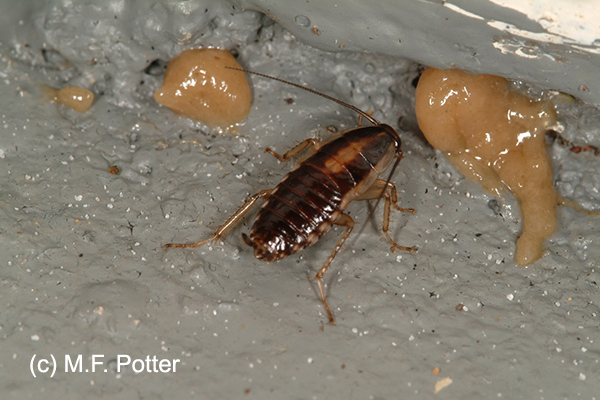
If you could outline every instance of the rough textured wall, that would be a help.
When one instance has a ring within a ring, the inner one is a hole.
[[[333,41],[327,23],[319,21],[321,11],[303,14],[318,24],[318,37],[309,23],[278,17],[294,34],[259,13],[224,1],[0,1],[0,368],[1,399],[147,399],[204,398],[433,399],[437,382],[451,382],[435,398],[588,399],[598,395],[600,272],[599,223],[588,215],[561,207],[558,232],[547,242],[547,254],[527,269],[514,266],[514,244],[521,220],[513,197],[498,201],[461,175],[420,137],[413,120],[414,83],[420,72],[417,63],[384,54],[322,51],[294,37]],[[257,190],[274,187],[293,163],[279,163],[263,151],[267,145],[280,151],[308,137],[325,137],[356,125],[357,115],[336,105],[277,82],[250,77],[255,101],[248,120],[237,127],[238,135],[224,134],[180,117],[155,102],[152,95],[161,83],[166,61],[186,48],[216,46],[232,49],[244,66],[312,86],[372,112],[375,117],[399,129],[405,156],[394,175],[403,207],[415,207],[416,215],[394,213],[390,233],[399,244],[418,247],[417,253],[391,253],[380,231],[382,213],[359,201],[347,209],[358,225],[326,277],[328,298],[338,324],[330,328],[310,278],[323,263],[342,232],[336,228],[310,249],[273,265],[256,261],[240,237],[251,225],[251,215],[221,243],[188,251],[162,250],[165,242],[203,239]],[[559,193],[591,209],[600,205],[598,159],[588,153],[576,154],[556,143],[549,147]],[[561,107],[562,132],[569,140],[599,146],[600,124],[597,109],[564,98]],[[41,98],[39,84],[60,87],[73,84],[92,89],[97,99],[84,115]],[[181,360],[176,372],[160,373],[117,367],[120,354],[139,359]],[[385,43],[387,32],[372,40],[362,35],[346,10],[339,28],[354,30],[344,49],[361,49],[360,41]],[[29,366],[53,354],[57,374],[32,377]],[[452,52],[428,49],[436,42],[414,44],[404,35],[402,40],[433,60]],[[91,372],[64,372],[69,357]],[[442,7],[437,3],[418,2],[424,7]],[[304,1],[292,5],[321,7]],[[466,61],[469,52],[455,51]],[[281,2],[259,5],[264,10]],[[93,357],[100,363],[91,373]]]

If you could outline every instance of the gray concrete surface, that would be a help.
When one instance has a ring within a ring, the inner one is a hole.
[[[59,1],[31,8],[37,27],[48,27],[44,34],[31,28],[26,36],[5,37],[0,48],[0,114],[2,121],[0,141],[0,369],[1,399],[172,399],[176,398],[345,399],[463,399],[486,398],[527,399],[597,399],[600,394],[600,259],[598,219],[561,207],[558,231],[547,244],[548,254],[528,268],[517,268],[512,260],[520,218],[514,198],[497,205],[476,184],[464,180],[442,156],[430,148],[415,129],[412,105],[418,64],[375,54],[329,53],[309,47],[254,11],[231,15],[226,3],[175,7],[176,2],[147,3],[139,20],[134,18],[136,2],[104,10],[61,9]],[[373,112],[379,120],[400,127],[406,156],[393,178],[400,190],[402,206],[416,208],[416,215],[393,215],[393,237],[402,244],[418,246],[417,254],[393,254],[380,233],[381,208],[370,217],[368,203],[355,203],[349,210],[360,226],[337,258],[327,278],[329,300],[338,322],[330,327],[309,277],[319,268],[342,231],[335,229],[309,250],[274,264],[260,263],[243,243],[239,234],[249,231],[251,216],[220,244],[192,250],[162,250],[163,243],[202,239],[239,207],[247,195],[275,186],[291,165],[279,163],[262,150],[268,145],[280,150],[310,136],[326,137],[328,125],[340,130],[356,125],[356,116],[334,104],[282,84],[251,77],[255,100],[249,119],[239,127],[239,135],[221,134],[176,116],[154,102],[152,94],[161,83],[162,62],[185,48],[219,43],[235,49],[243,66],[313,86]],[[559,193],[591,209],[600,208],[599,158],[554,144],[550,146]],[[596,108],[567,100],[560,105],[563,134],[577,143],[599,145],[600,119]],[[89,87],[97,94],[95,104],[83,115],[40,99],[39,84],[61,86],[69,83]],[[136,359],[180,360],[175,372],[135,372],[131,366],[116,371],[120,354]],[[67,35],[72,26],[97,27],[86,35]],[[66,358],[89,372],[65,372]],[[450,377],[452,383],[434,395],[435,383]],[[33,378],[30,367],[57,367],[54,375],[38,370]],[[145,30],[141,20],[155,21],[161,29]],[[72,16],[96,10],[88,22]],[[156,43],[155,54],[147,53],[147,43]],[[119,176],[108,173],[113,164],[120,168]],[[37,364],[53,355],[56,364]]]
[[[541,87],[563,91],[583,99],[590,104],[600,105],[600,87],[598,83],[598,71],[600,67],[600,28],[596,22],[600,9],[594,1],[547,0],[542,1],[482,0],[428,0],[412,1],[380,0],[373,2],[358,0],[347,0],[342,3],[331,1],[307,1],[233,0],[239,6],[263,12],[270,16],[304,42],[327,51],[351,51],[384,54],[409,58],[423,64],[441,69],[459,68],[474,73],[487,73],[536,84]]]

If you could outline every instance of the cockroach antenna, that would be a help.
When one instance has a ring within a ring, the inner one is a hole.
[[[237,68],[231,67],[226,66],[225,68],[235,70],[252,74],[287,84],[309,92],[320,96],[336,103],[354,111],[369,121],[374,125],[381,125],[378,121],[370,115],[364,111],[353,105],[345,102],[341,100],[318,91],[293,82],[261,73],[241,68]]]

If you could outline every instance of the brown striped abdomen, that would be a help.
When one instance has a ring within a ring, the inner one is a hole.
[[[249,236],[243,235],[244,241],[254,248],[255,257],[269,262],[281,259],[297,252],[313,244],[328,231],[350,202],[369,188],[382,172],[386,170],[390,163],[400,150],[400,139],[392,128],[386,125],[357,128],[322,146],[316,153],[300,164],[285,177],[265,202],[258,214]]]

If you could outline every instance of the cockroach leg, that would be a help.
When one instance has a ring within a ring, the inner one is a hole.
[[[568,199],[561,195],[559,195],[558,198],[558,205],[571,208],[578,212],[586,213],[587,214],[594,217],[600,215],[600,210],[588,210],[576,202],[572,200]]]
[[[600,156],[600,148],[592,145],[583,146],[579,146],[574,144],[570,141],[565,138],[557,132],[553,130],[546,131],[546,135],[552,139],[558,142],[561,146],[569,148],[571,152],[577,153],[584,152],[593,152],[595,156]]]
[[[343,213],[335,222],[335,224],[346,227],[346,229],[338,241],[325,263],[317,273],[314,278],[317,282],[319,293],[325,309],[328,315],[330,325],[335,325],[334,317],[327,303],[323,280],[323,276],[329,267],[335,257],[340,250],[343,244],[351,232],[355,224],[354,220],[347,214]]]
[[[360,196],[355,200],[372,200],[381,197],[385,198],[383,225],[382,230],[385,235],[392,246],[391,251],[395,253],[397,249],[405,251],[410,251],[413,255],[417,248],[413,247],[401,246],[394,241],[389,234],[389,229],[391,209],[392,204],[396,210],[403,212],[410,212],[414,215],[416,210],[412,208],[402,208],[397,205],[398,198],[395,183],[379,179],[377,179],[369,189],[368,189]]]
[[[246,213],[250,210],[259,199],[267,197],[273,193],[274,189],[267,189],[259,192],[248,198],[242,207],[241,207],[223,224],[208,238],[197,242],[189,243],[169,243],[164,245],[165,250],[170,247],[179,248],[193,248],[198,247],[213,241],[218,240],[242,219]]]
[[[319,140],[312,138],[310,138],[303,141],[286,152],[287,153],[281,154],[277,153],[267,146],[264,151],[272,155],[280,161],[286,161],[294,157],[309,147],[311,152],[315,152],[319,145]]]

